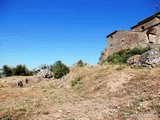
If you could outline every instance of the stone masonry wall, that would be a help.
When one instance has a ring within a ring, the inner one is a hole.
[[[107,51],[109,56],[118,51],[124,49],[131,48],[131,49],[135,47],[146,47],[146,43],[148,43],[148,40],[146,34],[140,32],[124,31],[117,31],[117,33],[111,36],[107,39],[108,41],[107,47]]]

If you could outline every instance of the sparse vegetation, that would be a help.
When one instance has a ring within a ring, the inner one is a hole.
[[[56,61],[54,65],[53,66],[54,77],[58,79],[63,77],[65,75],[69,73],[70,71],[68,67],[60,61]]]
[[[18,110],[18,111],[25,112],[26,110],[24,107],[20,107]]]
[[[1,82],[0,84],[0,88],[4,88],[4,86]]]
[[[156,108],[158,114],[160,114],[160,105],[157,105]]]
[[[150,47],[145,47],[147,48],[136,48],[129,50],[131,49],[124,49],[117,52],[107,58],[107,60],[109,63],[118,64],[123,64],[127,62],[128,58],[134,55],[140,55],[149,50],[150,50]]]
[[[82,77],[83,76],[79,76],[74,79],[76,80],[71,81],[71,86],[73,87],[82,82],[80,82],[80,81]]]
[[[12,120],[12,116],[10,115],[6,115],[2,117],[1,116],[0,120]]]
[[[135,106],[139,106],[140,103],[144,101],[144,99],[142,98],[138,98],[140,99],[136,99],[131,103]]]
[[[125,65],[121,65],[117,67],[116,70],[121,70],[125,69]]]
[[[61,103],[61,102],[60,98],[56,96],[52,96],[51,99],[54,103]]]

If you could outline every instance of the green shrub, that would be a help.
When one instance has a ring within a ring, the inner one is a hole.
[[[122,50],[121,50],[116,53],[115,53],[112,55],[108,57],[107,61],[114,64],[120,64],[125,63],[130,56],[129,51],[129,49],[124,49]]]
[[[140,99],[136,99],[131,103],[135,106],[139,106],[140,103],[145,101],[144,100],[143,98],[138,98]]]
[[[81,60],[80,59],[77,63],[77,67],[84,67],[85,65],[83,61]]]
[[[16,76],[21,75],[25,76],[32,75],[32,72],[28,70],[28,68],[24,65],[17,65],[14,69],[13,67],[14,75],[18,75]]]
[[[3,69],[3,73],[6,77],[11,76],[13,75],[13,71],[12,68],[7,65],[4,65],[2,71]]]
[[[65,75],[69,73],[70,71],[68,67],[60,61],[56,61],[54,65],[53,66],[54,77],[58,79],[63,77]]]
[[[149,50],[150,50],[150,47],[145,47],[147,48],[136,48],[129,50],[131,49],[124,49],[117,52],[107,58],[107,61],[114,64],[122,64],[127,62],[128,58],[134,55],[140,55]]]
[[[8,65],[4,65],[2,70],[3,72],[4,73],[0,74],[1,77],[6,76],[6,77],[15,75],[19,76],[17,75],[25,75],[23,76],[33,75],[33,72],[29,70],[28,69],[25,65],[18,65],[15,67],[9,67]]]

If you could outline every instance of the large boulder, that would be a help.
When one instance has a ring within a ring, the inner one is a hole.
[[[40,68],[36,70],[38,71],[35,71],[37,77],[49,78],[53,77],[53,73],[47,65],[45,65]]]
[[[140,58],[140,61],[143,67],[155,67],[160,65],[160,50],[158,49],[152,49],[142,54]]]
[[[53,75],[53,73],[49,70],[51,69],[41,69],[37,74],[36,76],[39,77],[47,78],[51,78]]]
[[[156,67],[160,65],[160,50],[155,48],[156,49],[152,49],[146,52],[141,55],[135,55],[131,57],[127,60],[127,65],[131,66],[132,67],[146,67],[151,68]]]

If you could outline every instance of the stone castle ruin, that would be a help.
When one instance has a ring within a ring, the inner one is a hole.
[[[125,49],[131,49],[137,47],[141,47],[143,48],[148,46],[153,47],[159,47],[160,45],[160,12],[157,12],[157,13],[139,22],[135,25],[131,27],[131,30],[117,30],[106,36],[107,40],[107,47],[101,54],[100,61],[98,62],[100,62],[107,59],[107,57],[111,55],[120,50]]]

